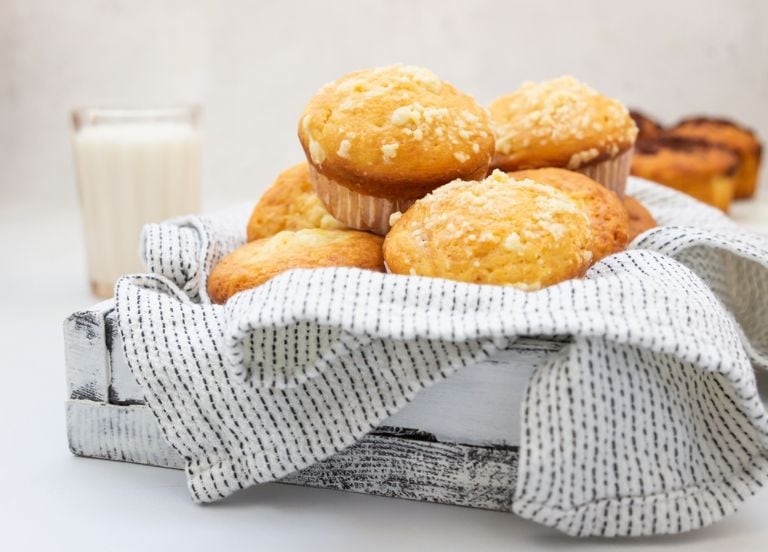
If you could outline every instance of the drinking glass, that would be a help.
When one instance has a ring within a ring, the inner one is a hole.
[[[111,297],[115,283],[121,275],[145,271],[139,256],[139,240],[143,225],[199,210],[200,184],[200,134],[199,129],[200,109],[196,106],[166,108],[83,108],[72,111],[74,154],[91,290],[99,297]]]

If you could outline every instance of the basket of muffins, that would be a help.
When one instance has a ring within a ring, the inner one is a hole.
[[[306,159],[281,173],[255,206],[247,226],[247,242],[217,263],[208,280],[210,300],[221,304],[240,291],[252,288],[289,269],[346,266],[397,274],[444,278],[463,282],[513,286],[521,290],[532,291],[583,275],[598,260],[625,249],[634,238],[657,224],[642,203],[624,193],[630,173],[670,186],[727,211],[731,198],[753,195],[761,148],[753,133],[732,123],[710,119],[688,119],[668,129],[569,76],[540,83],[525,83],[513,92],[495,99],[486,107],[427,69],[402,64],[353,72],[321,87],[298,118],[298,137]]]

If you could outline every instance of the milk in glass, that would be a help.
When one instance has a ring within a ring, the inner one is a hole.
[[[143,224],[161,221],[175,216],[196,212],[199,208],[199,192],[200,136],[197,126],[198,112],[196,108],[175,108],[171,109],[87,109],[74,111],[74,149],[91,287],[94,293],[103,297],[111,296],[117,279],[122,275],[145,271],[139,256],[139,240]]]

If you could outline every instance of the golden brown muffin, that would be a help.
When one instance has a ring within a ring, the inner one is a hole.
[[[628,242],[628,216],[620,198],[614,193],[585,175],[564,169],[546,168],[513,172],[508,175],[517,180],[529,179],[539,183],[551,186],[565,193],[580,204],[591,220],[592,243],[591,250],[593,254],[592,262],[596,262],[611,254],[624,250]]]
[[[734,175],[738,172],[739,158],[732,150],[714,145],[705,141],[678,136],[663,136],[653,139],[645,140],[637,145],[632,162],[632,174],[672,187],[727,212],[734,193]]]
[[[303,162],[281,173],[261,197],[250,218],[247,228],[247,240],[250,241],[271,236],[283,230],[296,230],[308,228],[335,229],[345,229],[346,227],[329,213],[314,192],[307,163]]]
[[[639,111],[635,110],[630,110],[630,115],[638,128],[637,141],[655,137],[664,132],[664,128],[659,122]]]
[[[500,171],[495,172],[483,181],[457,181],[444,185],[418,201],[401,216],[393,215],[394,225],[384,241],[384,253],[389,269],[394,273],[438,277],[467,282],[509,285],[526,290],[535,290],[583,274],[592,261],[590,220],[577,201],[555,188],[526,179],[519,181]]]
[[[735,187],[734,198],[745,198],[752,197],[755,192],[762,152],[762,146],[754,132],[731,121],[704,117],[685,119],[668,131],[673,135],[701,139],[736,151],[740,159],[740,165],[735,176]]]
[[[332,215],[350,227],[385,234],[389,227],[388,220],[392,212],[405,209],[416,200],[435,188],[457,178],[473,179],[485,177],[494,148],[494,138],[486,112],[472,97],[463,93],[428,70],[411,66],[396,65],[354,72],[322,87],[305,108],[299,123],[299,137],[310,165],[317,193]]]
[[[207,288],[210,299],[216,303],[223,303],[238,292],[258,286],[275,276],[292,268],[355,267],[383,272],[385,268],[382,250],[382,238],[368,233],[344,230],[304,229],[296,231],[283,231],[268,238],[260,239],[244,244],[222,259],[214,268],[209,278]]]
[[[626,107],[618,101],[604,96],[572,77],[563,77],[541,83],[527,82],[511,94],[496,99],[488,106],[496,133],[496,153],[493,160],[493,167],[508,171],[547,167],[567,168],[583,173],[622,196],[628,173],[632,147],[637,136],[637,128]]]
[[[655,219],[643,204],[632,196],[626,195],[623,199],[623,203],[629,218],[629,242],[633,241],[637,236],[646,231],[657,226]]]

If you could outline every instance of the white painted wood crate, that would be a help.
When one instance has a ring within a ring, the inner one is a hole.
[[[510,511],[516,482],[521,404],[527,382],[535,366],[560,349],[565,341],[554,339],[520,339],[510,348],[481,363],[464,369],[423,391],[409,404],[356,444],[326,460],[280,480],[288,483],[505,511]],[[129,370],[123,354],[112,301],[106,301],[86,310],[74,313],[64,323],[68,398],[66,402],[67,431],[70,449],[76,455],[183,469],[183,459],[166,443],[151,411],[144,404],[142,392]]]

